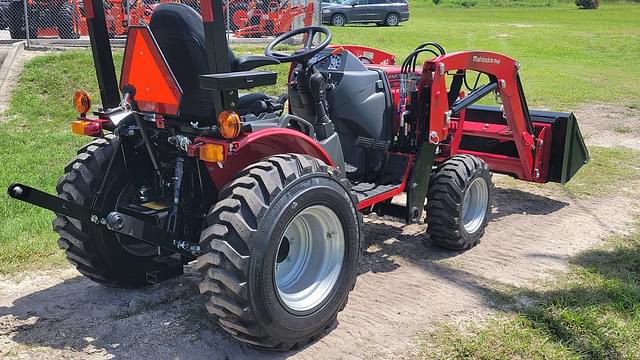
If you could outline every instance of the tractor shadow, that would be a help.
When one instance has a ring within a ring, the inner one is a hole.
[[[400,257],[429,270],[433,269],[435,262],[442,260],[457,257],[465,251],[448,250],[432,244],[427,241],[425,231],[426,227],[424,223],[416,224],[405,227],[403,223],[396,221],[383,221],[390,218],[381,218],[371,214],[366,219],[363,229],[364,237],[364,250],[360,262],[360,275],[367,272],[380,273],[393,271],[400,267],[396,260]],[[492,210],[491,222],[498,222],[504,218],[514,215],[538,215],[542,216],[551,214],[566,207],[569,203],[515,189],[503,188],[495,188]]]
[[[512,329],[515,337],[533,332],[539,335],[541,342],[564,348],[576,354],[581,354],[589,358],[626,358],[631,351],[626,333],[634,331],[634,323],[637,319],[637,307],[640,302],[640,273],[637,268],[640,263],[640,232],[634,233],[610,248],[598,248],[584,251],[566,260],[574,267],[567,277],[562,276],[548,287],[518,287],[427,259],[419,258],[426,252],[418,252],[408,258],[414,263],[422,265],[422,269],[437,278],[464,288],[480,296],[484,304],[490,308],[514,315],[517,320],[506,324],[498,323],[497,329]],[[394,243],[384,247],[384,252],[410,254],[412,250],[419,251],[410,246],[409,252]],[[509,348],[512,337],[494,340],[494,346]],[[491,336],[494,329],[490,327],[485,336]],[[607,319],[606,326],[602,326],[603,318]],[[451,341],[462,341],[462,336]],[[471,358],[478,354],[471,353]]]
[[[241,344],[221,330],[204,308],[204,298],[198,294],[199,273],[188,266],[183,276],[141,289],[130,290],[104,287],[81,276],[76,276],[52,286],[16,299],[9,306],[0,306],[0,339],[7,338],[19,345],[19,352],[36,357],[53,357],[59,351],[71,358],[92,356],[127,359],[136,358],[163,359],[251,359],[265,355]],[[267,358],[285,358],[288,354],[267,353]],[[0,290],[0,299],[5,296]]]
[[[502,188],[496,187],[492,206],[493,210],[491,221],[496,221],[511,215],[549,215],[569,205],[569,203],[562,201],[516,189],[508,188]]]
[[[20,345],[20,350],[42,355],[42,347],[83,356],[89,354],[114,358],[155,358],[159,359],[178,358],[201,359],[287,358],[305,349],[284,353],[269,353],[259,352],[241,344],[221,330],[204,308],[204,298],[199,296],[197,288],[200,276],[193,268],[188,266],[183,276],[141,289],[132,290],[109,288],[96,284],[81,276],[72,277],[54,285],[13,300],[10,304],[0,307],[0,339],[7,338]],[[367,249],[360,258],[360,275],[368,272],[383,273],[394,271],[401,266],[398,257],[416,264],[442,281],[455,283],[490,299],[495,297],[495,291],[488,287],[485,280],[461,270],[454,269],[439,261],[457,256],[462,252],[445,250],[422,242],[424,225],[413,225],[406,227],[397,222],[379,221],[366,221],[363,230]],[[559,201],[508,189],[497,189],[494,205],[498,219],[513,214],[549,214],[567,205]],[[6,302],[8,295],[3,289],[0,293],[0,301]]]

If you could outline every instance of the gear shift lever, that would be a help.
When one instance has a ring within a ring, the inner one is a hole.
[[[311,92],[313,98],[316,116],[315,129],[317,136],[319,140],[326,138],[334,133],[334,127],[328,115],[328,104],[326,94],[326,82],[323,75],[314,69],[312,74],[309,78],[309,85]]]

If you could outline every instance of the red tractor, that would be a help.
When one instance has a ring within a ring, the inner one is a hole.
[[[78,38],[83,30],[83,25],[81,19],[82,4],[75,0],[28,0],[26,6],[28,12],[29,32],[29,37],[34,38],[46,36],[57,36],[63,39],[74,39]],[[6,22],[12,39],[25,39],[27,35],[26,29],[27,27],[24,14],[24,2],[16,0],[10,3],[5,10]]]
[[[393,55],[361,46],[331,46],[331,31],[321,27],[306,27],[283,34],[268,45],[263,56],[235,56],[226,43],[221,1],[202,1],[202,16],[184,4],[162,4],[154,12],[149,26],[130,27],[119,86],[117,85],[101,0],[90,1],[87,16],[103,106],[92,109],[87,93],[78,90],[73,98],[79,115],[71,124],[72,132],[94,137],[66,167],[57,187],[57,197],[16,182],[8,188],[9,196],[56,212],[53,226],[70,262],[89,279],[110,286],[134,288],[182,274],[185,263],[195,262],[202,275],[199,291],[208,297],[206,308],[235,339],[264,349],[285,350],[301,347],[325,333],[345,305],[355,282],[362,243],[362,214],[373,212],[399,218],[408,223],[421,223],[426,208],[425,241],[458,251],[478,245],[489,221],[493,192],[492,173],[504,173],[522,181],[566,183],[589,158],[574,114],[528,110],[516,60],[500,54],[482,51],[447,52],[437,43],[422,43],[397,66]],[[259,93],[239,95],[238,90],[275,84],[277,73],[255,69],[283,62],[292,64],[288,80],[288,102]],[[277,46],[301,35],[306,36],[300,49],[289,53],[277,52]],[[468,86],[467,73],[472,71],[487,75],[485,84]],[[473,105],[487,95],[495,95],[503,104],[499,107]],[[420,54],[431,54],[431,58],[419,65]],[[406,195],[402,203],[391,199],[402,194]]]
[[[241,1],[232,2],[230,6],[230,16],[232,27],[237,37],[252,37],[277,36],[292,30],[295,19],[301,16],[304,26],[309,26],[313,24],[314,9],[314,3],[309,1],[307,5],[299,4],[294,5],[291,1],[269,0],[271,1],[248,1],[243,6]]]
[[[29,0],[27,6],[30,38],[58,37],[62,39],[76,39],[82,36],[87,36],[88,32],[84,10],[84,2],[77,0]],[[142,0],[105,0],[104,5],[106,22],[110,37],[126,35],[128,26],[139,24],[143,22],[147,23],[155,4],[148,4]],[[11,3],[5,11],[6,19],[10,34],[13,39],[26,39],[26,29],[27,25],[24,16],[23,2],[15,0]]]

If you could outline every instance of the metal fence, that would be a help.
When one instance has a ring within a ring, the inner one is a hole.
[[[0,41],[27,40],[27,46],[33,40],[63,40],[72,44],[75,39],[85,40],[89,38],[84,13],[83,0],[0,0]],[[227,30],[230,38],[244,39],[253,38],[269,38],[303,26],[318,25],[321,21],[321,0],[224,0]],[[125,37],[129,25],[148,24],[155,7],[168,2],[180,2],[200,11],[200,0],[103,0],[109,34],[113,38]]]

